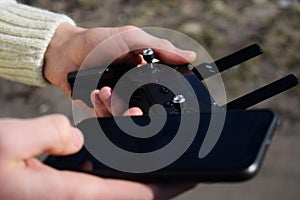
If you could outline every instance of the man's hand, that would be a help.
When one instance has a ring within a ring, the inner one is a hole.
[[[58,87],[70,96],[71,92],[70,87],[67,82],[67,73],[78,70],[84,60],[97,45],[109,38],[113,38],[105,49],[101,53],[102,56],[106,58],[113,58],[118,50],[124,50],[129,53],[121,56],[121,58],[116,62],[121,65],[129,64],[135,66],[144,62],[141,56],[142,49],[139,49],[140,46],[153,48],[156,58],[167,64],[186,64],[193,61],[196,56],[194,52],[177,49],[173,44],[166,40],[155,37],[134,26],[127,26],[116,28],[101,28],[85,29],[77,27],[67,23],[62,23],[57,29],[49,45],[45,55],[45,64],[44,73],[45,77],[49,82]]]
[[[7,199],[11,200],[20,199],[26,200],[41,199],[63,199],[103,199],[107,200],[112,199],[163,199],[171,197],[190,187],[190,185],[184,185],[168,186],[148,185],[140,183],[121,180],[105,179],[82,173],[67,171],[59,171],[50,167],[45,165],[34,157],[40,154],[45,153],[56,155],[67,155],[79,151],[83,144],[83,137],[81,132],[77,129],[71,126],[67,118],[60,115],[54,115],[31,119],[22,120],[20,119],[0,119],[0,199]]]

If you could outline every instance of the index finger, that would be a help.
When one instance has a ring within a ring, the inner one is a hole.
[[[155,58],[159,59],[161,61],[166,64],[176,65],[187,64],[192,62],[196,59],[196,55],[195,51],[185,50],[175,47],[173,43],[166,39],[160,38],[150,34],[139,28],[131,26],[127,26],[120,28],[120,35],[124,42],[129,45],[129,50],[134,51],[136,55],[138,54],[142,54],[143,48],[152,48],[155,54]]]

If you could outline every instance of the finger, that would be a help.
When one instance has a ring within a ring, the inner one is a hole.
[[[142,55],[142,50],[137,50],[139,51],[132,51],[128,53],[121,56],[115,60],[112,64],[112,66],[117,65],[125,67],[134,67],[142,64],[146,64],[146,63],[143,59]]]
[[[71,172],[65,172],[64,175],[65,180],[68,179],[68,183],[70,182],[74,183],[79,182],[86,187],[84,188],[74,184],[69,184],[70,187],[66,188],[70,193],[74,192],[74,188],[78,193],[79,199],[91,199],[95,199],[99,198],[107,200],[124,199],[140,200],[141,199],[154,199],[154,194],[152,188],[144,184],[139,183],[120,180],[105,179],[101,179],[96,177],[81,175],[81,177]]]
[[[95,43],[95,47],[85,60],[81,66],[82,70],[84,68],[95,67],[100,65],[105,67],[111,64],[116,64],[124,62],[123,64],[128,65],[134,66],[141,63],[142,59],[140,56],[142,54],[142,50],[146,48],[152,48],[155,53],[155,57],[160,60],[165,64],[176,65],[187,64],[192,62],[195,60],[196,56],[195,52],[191,51],[185,50],[180,49],[174,46],[170,41],[156,37],[136,27],[132,26],[126,26],[122,27],[109,29],[95,29],[90,32],[93,38],[98,38]],[[99,39],[98,35],[103,32],[112,37],[103,38],[102,37],[103,41]],[[92,41],[95,39],[91,39]]]
[[[162,48],[155,48],[154,51],[155,54],[157,59],[166,64],[175,65],[181,65],[188,64],[192,62],[196,59],[196,55],[194,52],[190,51],[182,50],[174,47],[173,50],[171,47],[168,51],[163,48],[165,47],[160,47]]]
[[[123,116],[142,116],[143,114],[142,110],[140,108],[136,107],[133,107],[127,110],[123,113]]]
[[[106,87],[106,86],[98,90],[96,90],[92,92],[92,102],[94,102],[94,106],[96,113],[98,117],[106,117],[114,115],[115,116],[121,115],[122,111],[123,113],[125,109],[123,108],[125,107],[121,99],[116,95],[115,96],[113,104],[112,101],[112,90],[110,87]]]
[[[142,50],[146,48],[153,48],[155,55],[155,57],[164,63],[173,65],[187,64],[193,62],[196,58],[196,53],[192,51],[179,49],[173,45],[170,41],[156,37],[138,28],[129,26],[125,26],[120,28],[120,33],[124,43],[128,45],[128,49],[136,53],[142,54]]]
[[[112,92],[111,88],[107,87],[102,87],[104,88],[101,88],[98,94],[98,97],[108,111],[112,114],[112,103],[111,105]]]
[[[153,48],[154,54],[155,54],[155,58],[162,62],[162,63],[172,65],[181,65],[188,64],[192,62],[196,59],[196,55],[193,51],[183,50],[177,48],[170,43],[167,45],[168,42],[161,42],[161,39],[157,38],[156,39],[157,43],[164,43],[164,45],[161,44]],[[137,49],[137,50],[129,52],[128,54],[123,55],[113,62],[113,65],[132,66],[136,66],[148,63],[144,60],[143,59],[142,54],[144,49]],[[153,44],[152,43],[149,47],[153,46]]]
[[[154,184],[146,184],[135,182],[123,180],[113,179],[105,179],[85,174],[78,173],[66,171],[61,174],[61,180],[57,181],[62,182],[65,187],[61,187],[67,196],[72,195],[79,199],[104,199],[108,200],[113,199],[150,199],[158,199],[169,199],[178,195],[190,189],[194,188],[196,184],[191,183],[184,183]],[[82,187],[83,184],[86,187]]]
[[[99,93],[101,92],[98,90],[94,90],[91,94],[91,100],[94,106],[94,108],[95,112],[98,117],[108,117],[113,115],[111,113],[109,108],[108,110],[106,106],[100,98]]]
[[[112,92],[111,88],[105,86],[99,90],[93,91],[92,101],[94,102],[94,106],[97,116],[101,117],[105,117],[115,115],[119,115],[116,113],[119,113],[116,108],[120,106],[118,104],[122,103],[120,102],[122,101],[118,100],[112,104]],[[111,107],[114,106],[114,109]]]
[[[120,116],[124,113],[126,108],[125,104],[119,96],[115,93],[113,93],[112,89],[108,87],[103,87],[99,92],[99,98],[103,103],[104,104],[106,109],[114,116]],[[127,107],[128,109],[128,106]]]
[[[104,117],[111,116],[112,112],[116,117],[116,115],[129,116],[138,116],[143,115],[143,113],[141,109],[137,107],[134,107],[129,109],[124,112],[125,108],[125,106],[121,99],[120,100],[118,96],[115,96],[114,101],[112,104],[111,100],[112,94],[110,87],[103,87],[100,91],[98,90],[94,90],[91,95],[91,99],[94,105],[95,111],[97,116],[100,117]],[[114,105],[114,109],[112,109],[113,104]]]
[[[187,64],[193,62],[196,58],[196,53],[192,51],[188,50],[183,50],[176,47],[168,40],[159,38],[148,34],[148,38],[147,43],[152,46],[148,46],[152,48],[153,48],[155,54],[155,58],[159,59],[162,62],[166,64],[176,65]]]
[[[158,38],[153,38],[149,41],[149,46],[147,46],[152,48],[154,52],[154,57],[164,64],[175,65],[181,65],[188,64],[192,62],[196,59],[196,54],[194,51],[184,50],[175,47],[170,41]],[[143,49],[138,49],[134,51],[130,52],[130,56],[124,57],[124,58],[132,63],[137,65],[140,64],[144,64],[148,63],[142,59],[144,58],[140,55],[142,55],[145,48]],[[136,58],[139,56],[137,55],[141,56],[142,61]],[[151,44],[150,42],[152,40]]]
[[[145,184],[127,181],[110,179],[105,179],[91,175],[87,174],[68,171],[58,171],[51,168],[47,166],[44,166],[46,170],[42,171],[45,172],[42,174],[38,172],[32,173],[31,178],[39,180],[43,180],[44,184],[40,184],[35,186],[34,190],[40,191],[38,192],[43,195],[47,194],[47,199],[106,199],[104,200],[127,199],[137,200],[144,199],[155,199],[155,196],[153,188]],[[45,188],[45,184],[50,186]],[[50,191],[56,191],[54,193]]]
[[[5,155],[19,159],[27,158],[38,155],[42,153],[45,153],[57,155],[65,155],[74,153],[80,150],[83,144],[83,136],[81,132],[76,128],[72,127],[69,121],[65,116],[61,115],[51,115],[32,119],[9,119],[1,120],[0,125],[1,129],[0,136],[0,149],[6,152],[1,152]]]

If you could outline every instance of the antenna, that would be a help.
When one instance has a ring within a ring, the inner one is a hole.
[[[204,63],[194,67],[192,70],[197,76],[200,80],[202,80],[226,70],[234,66],[244,62],[257,56],[262,54],[263,52],[262,48],[257,44],[253,44],[233,53],[215,61],[216,62],[210,63]]]
[[[265,100],[278,94],[295,86],[299,83],[297,77],[292,74],[291,74],[284,77],[269,84],[258,89],[243,96],[232,101],[225,105],[227,108],[227,110],[243,110]]]

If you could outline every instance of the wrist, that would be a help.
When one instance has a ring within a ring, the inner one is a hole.
[[[68,16],[33,7],[28,6],[12,1],[7,1],[7,3],[0,1],[1,34],[0,57],[0,62],[3,69],[4,66],[4,71],[1,71],[1,77],[31,85],[42,86],[47,86],[49,83],[43,78],[43,69],[45,58],[45,53],[50,42],[57,28],[61,23],[66,22],[72,24],[76,23],[70,18]]]
[[[69,86],[67,82],[67,74],[73,71],[78,70],[82,61],[79,61],[78,58],[80,57],[81,51],[80,47],[83,47],[82,35],[85,29],[75,26],[69,23],[65,22],[60,24],[57,28],[49,44],[45,53],[45,62],[44,67],[43,74],[46,80],[47,80],[52,84],[58,87],[68,94],[70,94],[70,90]]]

